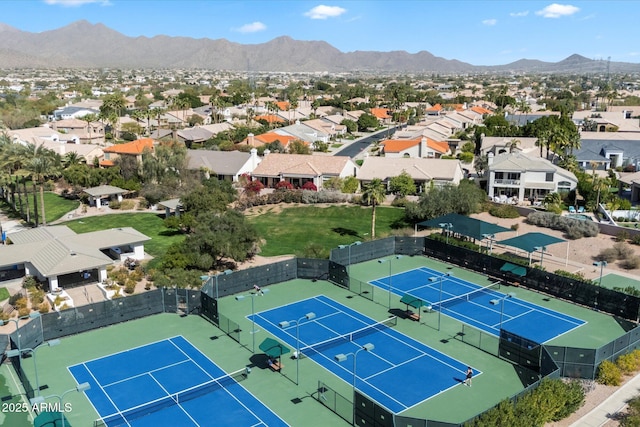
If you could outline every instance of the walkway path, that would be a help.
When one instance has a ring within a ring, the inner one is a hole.
[[[640,374],[638,374],[613,393],[600,404],[574,423],[569,427],[597,427],[602,426],[612,420],[612,416],[624,409],[628,400],[639,395],[640,395]]]

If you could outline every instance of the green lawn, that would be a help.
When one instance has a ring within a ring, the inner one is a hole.
[[[81,203],[77,200],[69,200],[51,192],[45,192],[44,197],[46,221],[48,223],[59,219],[69,212],[78,208]],[[31,222],[35,221],[33,197],[33,193],[29,193],[29,200],[28,200]],[[4,212],[9,212],[9,206],[4,201],[0,207]],[[40,203],[40,196],[37,192],[38,214],[41,214]],[[23,209],[26,210],[27,205],[24,196],[22,202]],[[16,200],[16,210],[20,213],[20,206]]]
[[[1,289],[0,287],[0,301],[2,301],[8,299],[10,296],[9,292],[6,288],[2,287]]]
[[[276,206],[261,206],[248,218],[265,240],[262,250],[261,255],[266,256],[273,256],[287,254],[301,255],[305,253],[305,248],[312,244],[324,249],[323,255],[328,256],[328,249],[359,240],[366,240],[370,238],[371,226],[371,208],[365,208],[357,206],[338,206],[324,207],[312,206],[292,207],[281,210]],[[404,216],[404,210],[399,208],[379,207],[376,210],[376,237],[389,235],[392,230],[407,227],[403,220]]]
[[[303,255],[311,243],[323,250],[319,256],[328,256],[328,250],[339,245],[370,238],[371,220],[371,208],[364,208],[357,206],[343,206],[321,207],[313,206],[291,207],[280,210],[279,206],[265,206],[259,208],[248,218],[265,240],[261,253],[264,257],[288,254]],[[162,256],[170,245],[183,239],[183,235],[165,228],[161,217],[152,213],[123,213],[89,217],[63,223],[78,233],[121,227],[131,227],[152,238],[145,245],[145,251],[155,257]],[[389,235],[392,230],[407,227],[403,221],[404,211],[398,208],[378,207],[376,211],[376,237]]]
[[[155,257],[162,256],[170,245],[183,239],[183,235],[165,227],[162,218],[156,214],[150,213],[123,213],[88,217],[76,220],[70,221],[64,223],[77,233],[81,233],[112,228],[125,227],[132,227],[138,231],[153,239],[145,243],[145,251]]]

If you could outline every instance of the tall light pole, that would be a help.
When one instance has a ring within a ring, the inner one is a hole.
[[[490,300],[490,304],[495,305],[500,305],[500,320],[499,327],[500,331],[502,329],[504,310],[504,301],[509,298],[515,297],[517,295],[514,293],[509,293],[507,294],[506,294],[500,298]]]
[[[6,352],[7,357],[21,357],[25,353],[31,353],[33,358],[35,375],[37,396],[41,395],[40,394],[40,387],[38,377],[38,373],[36,361],[36,351],[43,346],[53,347],[60,344],[60,339],[55,339],[42,343],[42,346],[34,348],[27,348],[20,350],[10,350]]]
[[[602,260],[604,261],[598,261],[593,263],[594,266],[598,266],[600,267],[600,271],[599,282],[598,286],[601,286],[604,266],[605,267],[608,265],[607,261]]]
[[[400,259],[404,256],[400,255],[394,255],[396,256],[390,258],[384,259],[379,259],[378,262],[382,264],[386,262],[390,263],[389,264],[389,287],[388,291],[389,293],[388,304],[388,308],[391,309],[391,297],[393,289],[392,286],[392,261],[395,259]]]
[[[352,243],[347,245],[339,245],[338,247],[341,249],[348,248],[348,261],[347,272],[350,277],[351,256],[351,247],[360,245],[363,243],[360,241],[356,241]]]
[[[376,347],[371,343],[367,343],[360,348],[354,352],[345,354],[341,353],[334,356],[334,358],[339,364],[347,360],[348,356],[353,356],[353,381],[352,383],[354,400],[353,405],[353,423],[355,426],[356,405],[355,398],[356,386],[356,382],[357,376],[356,369],[357,355],[362,351],[370,352]]]
[[[232,273],[233,271],[229,269],[219,272],[214,275],[204,275],[199,277],[203,281],[207,281],[207,282],[212,279],[214,279],[215,291],[215,297],[216,301],[218,300],[219,296],[218,277],[221,275],[228,275]]]
[[[17,319],[14,319],[0,320],[0,326],[6,325],[9,321],[15,323],[16,327],[16,333],[18,350],[22,349],[21,348],[21,344],[19,328],[19,321],[21,320],[25,320],[32,319],[40,317],[40,313],[38,312],[31,312],[28,316],[24,316]]]
[[[252,352],[255,353],[255,335],[258,331],[255,328],[255,313],[254,300],[256,296],[261,295],[261,296],[269,292],[269,289],[261,289],[259,294],[258,292],[241,295],[236,296],[235,299],[238,301],[244,300],[247,296],[251,298],[252,320],[252,332],[251,330],[252,338]]]
[[[452,273],[446,272],[439,277],[439,299],[438,320],[438,326],[437,330],[440,331],[441,327],[442,302],[443,285],[443,281],[444,277],[450,277]]]
[[[299,385],[299,361],[301,356],[300,351],[299,325],[301,321],[305,320],[311,320],[316,317],[315,313],[310,312],[297,320],[283,321],[279,322],[279,326],[284,329],[290,327],[291,323],[295,323],[296,329],[296,385]]]
[[[446,230],[446,243],[448,246],[448,242],[449,234],[452,227],[453,229],[453,224],[451,223],[440,223],[439,226],[444,230]]]
[[[64,397],[68,394],[72,392],[83,392],[91,388],[90,383],[87,382],[79,384],[74,388],[66,391],[61,395],[52,395],[44,397],[42,396],[38,396],[30,399],[31,406],[33,407],[44,403],[46,399],[54,397],[58,399],[60,412],[61,424],[62,427],[65,427],[65,418],[63,413],[64,409],[63,404]]]

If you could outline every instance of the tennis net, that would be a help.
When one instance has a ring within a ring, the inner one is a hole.
[[[198,385],[164,397],[103,417],[94,423],[94,427],[101,426],[115,427],[123,425],[128,425],[133,420],[141,418],[169,407],[183,403],[237,383],[247,378],[250,371],[246,368],[244,368]]]
[[[349,333],[337,336],[330,339],[309,345],[300,349],[300,357],[308,356],[312,354],[316,354],[321,353],[328,349],[347,342],[351,342],[365,336],[378,332],[384,331],[396,325],[397,325],[397,318],[395,315],[384,320],[367,326]]]
[[[500,288],[500,282],[496,282],[485,287],[480,288],[464,294],[454,296],[454,297],[438,302],[432,303],[432,306],[435,310],[439,307],[446,309],[461,303],[473,301],[484,297],[497,298],[503,296],[503,294],[496,290]]]

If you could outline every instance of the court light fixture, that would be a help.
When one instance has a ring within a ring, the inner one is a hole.
[[[252,337],[252,352],[255,353],[255,334],[258,332],[255,327],[255,308],[254,303],[255,297],[259,295],[261,296],[269,292],[268,288],[264,289],[260,289],[260,293],[251,293],[243,295],[239,295],[235,296],[236,301],[241,301],[248,297],[251,298],[252,320],[252,329],[251,333]]]
[[[299,385],[299,361],[301,357],[300,348],[299,327],[300,323],[304,320],[311,320],[317,317],[314,312],[310,312],[296,320],[284,321],[279,322],[279,326],[283,329],[288,328],[293,323],[296,327],[296,352],[295,356],[296,360],[296,385]]]
[[[505,294],[503,297],[490,300],[490,304],[495,305],[500,305],[500,320],[499,327],[500,331],[502,329],[504,310],[504,301],[507,299],[512,298],[516,296],[516,294],[512,292]]]

